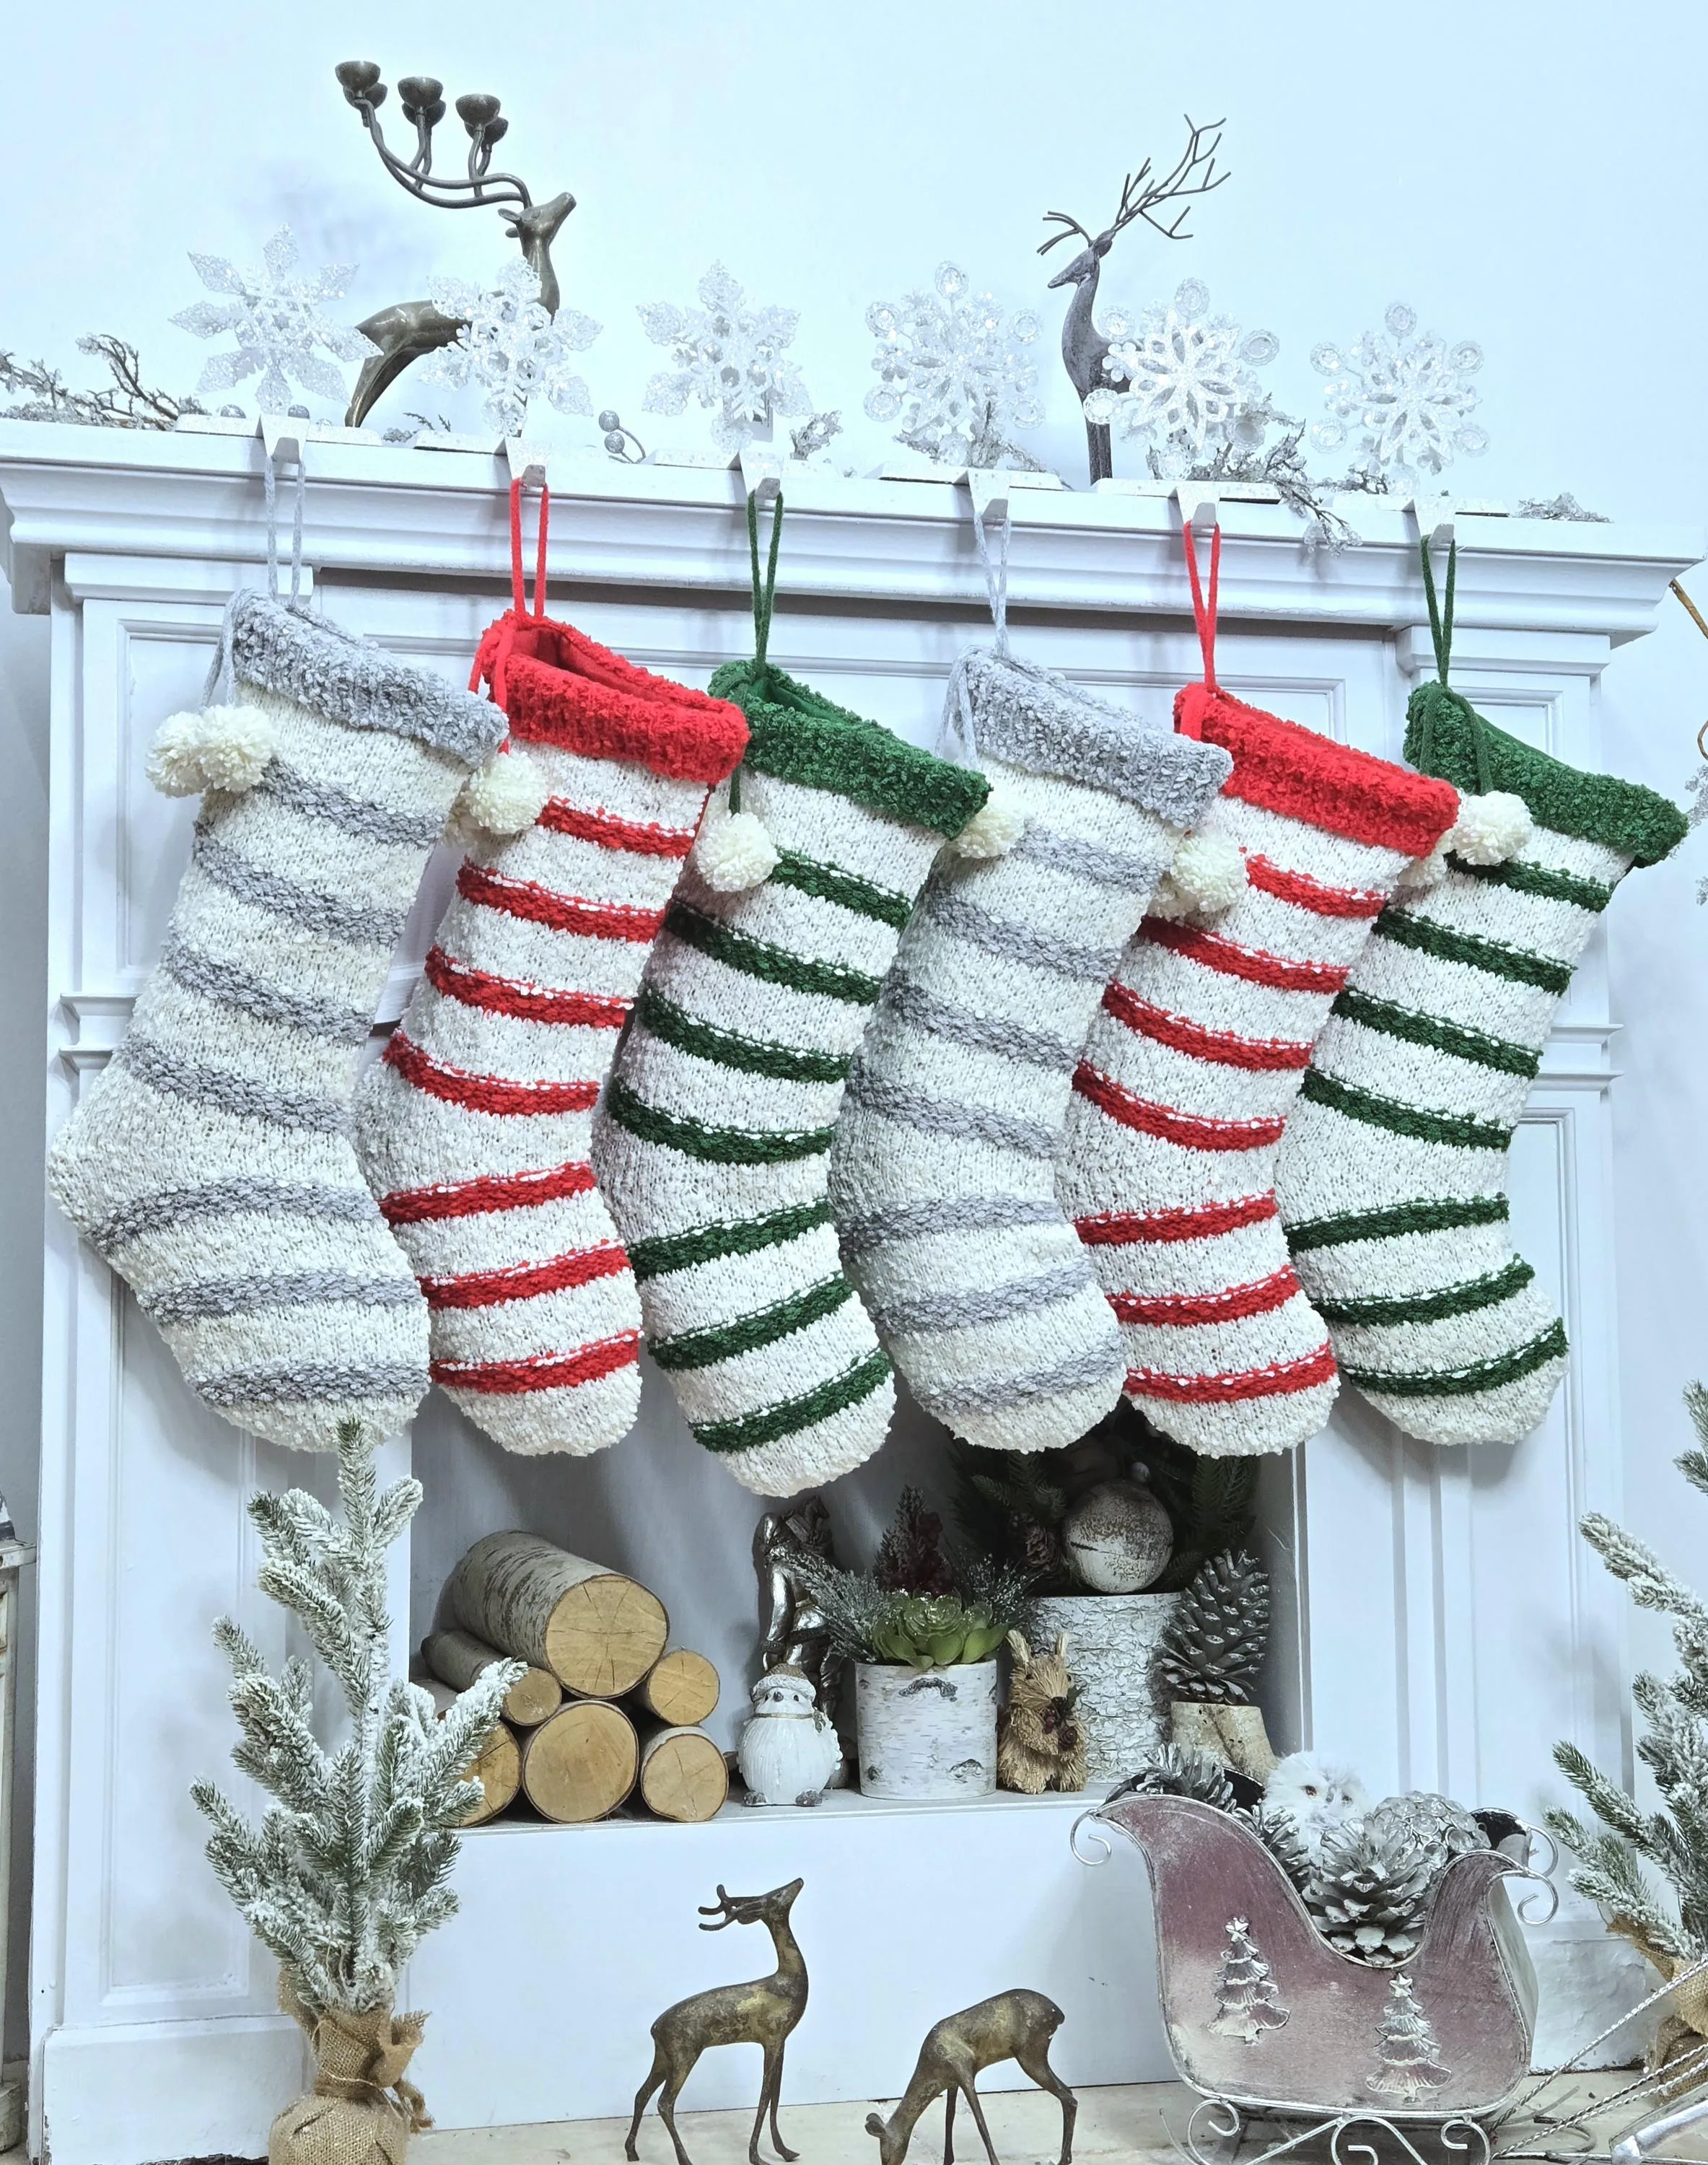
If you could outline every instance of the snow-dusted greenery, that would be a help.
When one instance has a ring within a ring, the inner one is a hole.
[[[303,1490],[257,1493],[248,1508],[263,1543],[259,1587],[298,1620],[345,1699],[349,1736],[330,1751],[313,1733],[314,1671],[293,1657],[275,1679],[250,1641],[229,1618],[219,1620],[214,1635],[233,1664],[230,1701],[242,1733],[232,1760],[276,1800],[255,1827],[208,1782],[191,1793],[214,1829],[206,1851],[217,1876],[262,1942],[278,1957],[298,1999],[311,2015],[333,2009],[363,2013],[392,2005],[398,1970],[423,1936],[455,1913],[457,1899],[447,1883],[460,1845],[455,1830],[481,1800],[480,1785],[463,1776],[492,1734],[503,1696],[524,1672],[521,1663],[496,1663],[439,1720],[427,1693],[390,1673],[385,1552],[411,1520],[423,1497],[419,1483],[405,1478],[380,1493],[362,1423],[346,1420],[337,1432],[341,1521]]]
[[[1579,1861],[1570,1877],[1575,1888],[1600,1909],[1610,1928],[1628,1937],[1662,1969],[1708,1955],[1708,1605],[1669,1574],[1651,1551],[1605,1517],[1590,1514],[1579,1529],[1612,1573],[1627,1584],[1637,1605],[1671,1616],[1683,1672],[1668,1681],[1645,1672],[1633,1682],[1633,1699],[1648,1725],[1637,1746],[1638,1756],[1653,1772],[1662,1804],[1651,1813],[1595,1767],[1578,1747],[1563,1741],[1555,1746],[1555,1761],[1603,1825],[1593,1833],[1565,1810],[1547,1815],[1548,1829]],[[1708,1494],[1708,1390],[1697,1383],[1684,1395],[1699,1442],[1674,1462],[1693,1487]],[[1658,1870],[1669,1893],[1660,1894],[1644,1866]]]

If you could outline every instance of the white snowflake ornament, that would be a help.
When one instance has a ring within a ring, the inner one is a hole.
[[[1313,441],[1321,448],[1334,449],[1353,435],[1355,463],[1400,487],[1415,485],[1421,476],[1438,477],[1457,455],[1479,456],[1488,449],[1488,435],[1469,419],[1479,403],[1471,377],[1483,366],[1483,350],[1471,340],[1448,344],[1433,332],[1417,332],[1415,312],[1398,302],[1386,311],[1383,331],[1363,333],[1347,353],[1331,344],[1320,344],[1311,353],[1312,365],[1328,379],[1324,397],[1332,419],[1313,428]]]
[[[1038,371],[1029,350],[1039,334],[1038,318],[1026,310],[1009,316],[989,292],[973,291],[967,273],[951,262],[939,264],[932,288],[910,290],[899,305],[878,301],[868,308],[866,320],[878,343],[871,365],[880,380],[863,402],[867,415],[880,422],[903,420],[896,439],[909,448],[946,463],[990,466],[1015,454],[1010,433],[1037,426],[1042,419]]]
[[[308,278],[291,276],[298,262],[298,247],[287,226],[266,242],[261,271],[244,272],[224,259],[191,253],[190,260],[203,285],[212,292],[229,297],[221,303],[202,301],[170,318],[171,324],[205,340],[232,332],[238,350],[210,356],[197,383],[198,396],[224,391],[259,373],[256,398],[261,414],[285,412],[293,381],[306,391],[341,402],[348,392],[344,372],[315,351],[320,347],[345,362],[360,362],[379,350],[363,333],[327,319],[321,304],[344,294],[355,274],[355,265],[332,265]]]
[[[1110,341],[1102,367],[1110,382],[1093,390],[1083,402],[1085,418],[1146,443],[1153,470],[1162,478],[1176,479],[1210,463],[1224,450],[1257,449],[1263,440],[1273,409],[1254,371],[1274,360],[1280,342],[1269,330],[1245,331],[1227,314],[1211,314],[1207,288],[1195,279],[1180,285],[1172,302],[1147,307],[1134,324],[1123,315],[1113,315],[1104,326]]]
[[[589,416],[593,409],[588,384],[571,365],[572,356],[590,347],[603,327],[576,310],[560,308],[554,318],[540,302],[540,277],[533,266],[519,255],[508,261],[495,287],[483,290],[466,281],[442,278],[430,282],[430,297],[440,311],[465,321],[456,340],[431,356],[424,367],[427,379],[455,386],[472,385],[482,392],[482,412],[498,433],[509,438],[525,433],[530,402],[542,397],[559,413]]]
[[[667,415],[681,414],[692,398],[713,412],[712,435],[720,448],[732,452],[768,429],[773,419],[810,414],[811,402],[796,363],[787,356],[799,324],[799,311],[751,303],[730,272],[716,262],[698,284],[698,308],[684,308],[666,303],[641,303],[637,312],[651,342],[671,348],[674,368],[653,375],[645,390],[642,411]]]

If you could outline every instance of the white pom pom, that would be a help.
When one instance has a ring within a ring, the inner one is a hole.
[[[460,826],[498,837],[519,835],[535,824],[552,793],[536,765],[525,753],[513,750],[500,754],[463,784],[452,814]]]
[[[1178,846],[1168,870],[1160,880],[1148,906],[1147,915],[1167,919],[1215,914],[1231,907],[1247,889],[1247,876],[1244,857],[1236,846],[1225,837],[1211,835],[1188,835]]]
[[[1462,796],[1458,819],[1446,838],[1446,848],[1473,865],[1490,866],[1507,861],[1526,846],[1531,838],[1535,824],[1525,802],[1515,793],[1497,791],[1481,796]]]
[[[169,717],[156,730],[145,766],[150,783],[165,795],[186,796],[212,789],[236,793],[252,788],[275,754],[277,727],[271,716],[251,706],[214,706],[199,713],[185,712]]]
[[[1021,840],[1026,824],[1026,814],[1012,793],[994,784],[984,804],[951,841],[950,849],[957,855],[977,859],[990,859],[1007,855]]]
[[[1446,843],[1444,839],[1425,857],[1409,862],[1399,874],[1395,885],[1398,890],[1409,893],[1425,892],[1440,884],[1447,871]]]
[[[707,886],[720,893],[740,893],[762,884],[778,864],[779,853],[761,819],[746,810],[731,814],[719,806],[709,810],[693,852],[694,867]]]

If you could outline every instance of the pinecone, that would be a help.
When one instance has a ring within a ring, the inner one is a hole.
[[[1373,1966],[1391,1967],[1415,1952],[1442,1863],[1441,1846],[1403,1823],[1381,1820],[1380,1808],[1326,1835],[1319,1861],[1304,1892],[1305,1905],[1328,1945]]]
[[[1302,1893],[1311,1878],[1314,1867],[1304,1834],[1292,1815],[1283,1809],[1258,1802],[1248,1815],[1252,1829],[1278,1862],[1295,1887]]]
[[[1247,1704],[1266,1652],[1269,1626],[1269,1586],[1266,1573],[1249,1554],[1228,1552],[1210,1559],[1191,1581],[1162,1637],[1156,1664],[1164,1702]]]
[[[1225,1767],[1205,1754],[1164,1744],[1145,1766],[1112,1791],[1110,1801],[1126,1794],[1169,1794],[1188,1797],[1231,1813],[1235,1807],[1234,1792]]]
[[[1433,1793],[1414,1792],[1384,1799],[1371,1809],[1367,1820],[1387,1833],[1404,1828],[1435,1852],[1435,1876],[1437,1880],[1452,1862],[1469,1852],[1490,1846],[1487,1835],[1468,1812],[1447,1797]]]

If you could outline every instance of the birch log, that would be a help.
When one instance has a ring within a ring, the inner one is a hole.
[[[639,1768],[639,1744],[633,1725],[619,1709],[598,1699],[572,1701],[528,1734],[522,1747],[521,1784],[529,1800],[546,1819],[566,1824],[583,1824],[604,1818],[627,1799],[633,1790]]]
[[[720,1680],[714,1664],[705,1657],[688,1648],[672,1648],[663,1653],[633,1694],[637,1708],[672,1726],[694,1727],[708,1719],[719,1703]]]
[[[728,1767],[722,1751],[698,1727],[646,1725],[643,1727],[638,1788],[640,1799],[656,1817],[677,1823],[698,1824],[713,1819],[728,1798]]]
[[[514,1799],[520,1785],[521,1755],[517,1738],[507,1724],[500,1720],[481,1753],[466,1771],[467,1778],[480,1782],[483,1794],[482,1803],[461,1823],[468,1828],[482,1825],[506,1809]],[[441,1718],[459,1694],[456,1689],[435,1676],[421,1680]]]
[[[453,1630],[432,1635],[422,1643],[422,1661],[434,1678],[460,1690],[469,1688],[485,1669],[510,1657],[465,1630]],[[506,1696],[502,1706],[506,1720],[518,1728],[531,1728],[547,1718],[562,1702],[562,1687],[550,1670],[531,1667]]]
[[[895,1799],[938,1799],[988,1794],[995,1790],[997,1663],[994,1660],[921,1671],[905,1665],[860,1663],[855,1666],[857,1725],[860,1787],[864,1794]]]
[[[1034,1602],[1025,1630],[1035,1648],[1051,1646],[1059,1633],[1068,1635],[1068,1668],[1078,1693],[1077,1710],[1086,1733],[1089,1783],[1121,1780],[1137,1771],[1167,1740],[1168,1718],[1153,1688],[1153,1667],[1160,1636],[1182,1598],[1178,1593],[1043,1597]]]
[[[666,1648],[668,1618],[657,1598],[632,1578],[568,1554],[536,1535],[511,1530],[488,1536],[475,1544],[456,1568],[447,1589],[450,1610],[459,1625],[495,1648],[553,1673],[567,1688],[587,1698],[613,1699],[634,1688],[646,1675]]]

